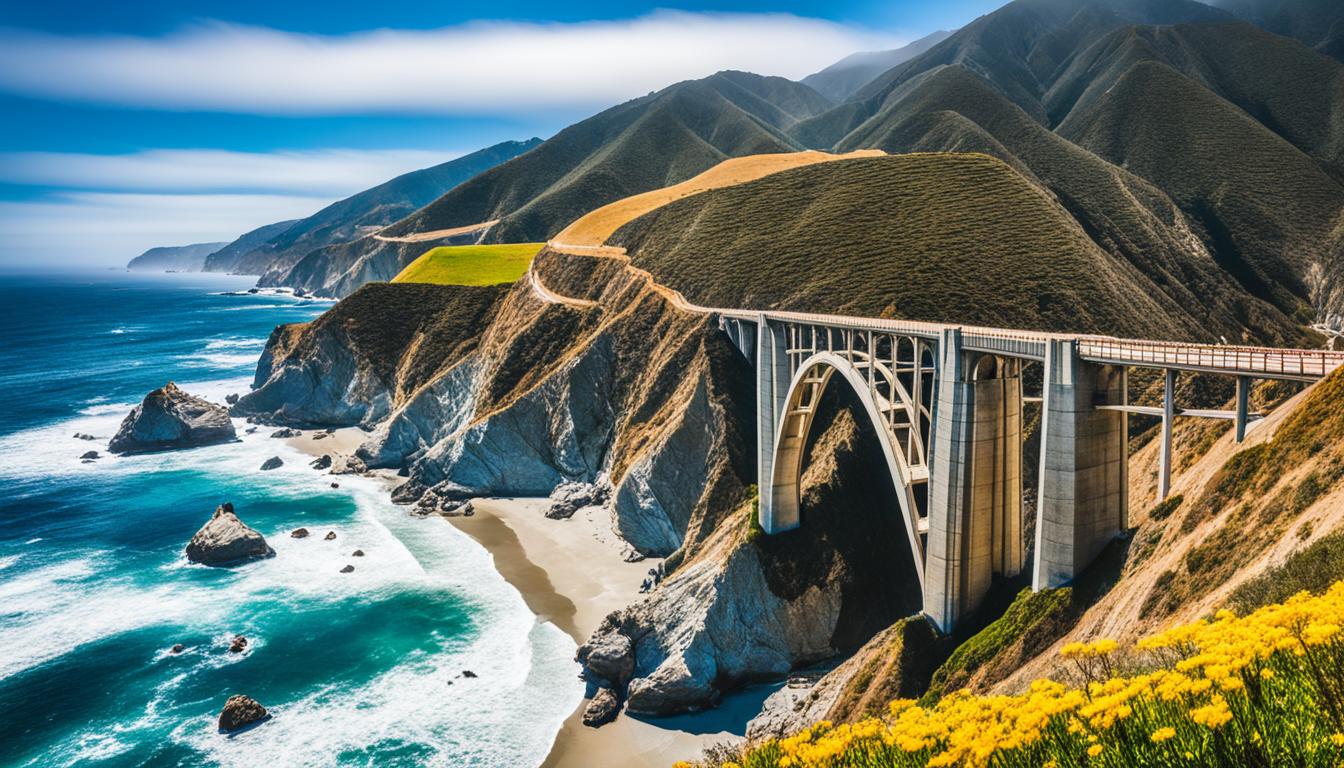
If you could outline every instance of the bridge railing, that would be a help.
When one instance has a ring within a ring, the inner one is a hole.
[[[1152,365],[1156,367],[1180,367],[1252,374],[1256,373],[1292,376],[1323,377],[1344,363],[1344,352],[1282,348],[1247,347],[1144,340],[1132,340],[1104,337],[1080,337],[1078,350],[1083,356],[1121,362]]]

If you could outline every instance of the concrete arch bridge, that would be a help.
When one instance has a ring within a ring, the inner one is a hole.
[[[1344,352],[1191,344],[813,314],[716,309],[721,327],[756,368],[759,522],[768,535],[799,527],[799,482],[810,429],[821,397],[828,386],[851,387],[881,442],[920,581],[924,611],[943,632],[979,606],[996,574],[1012,578],[1029,567],[1035,590],[1065,585],[1090,564],[1111,539],[1127,527],[1128,415],[1137,413],[1161,418],[1159,496],[1165,499],[1170,489],[1172,424],[1176,415],[1232,420],[1238,443],[1255,417],[1248,409],[1249,384],[1256,379],[1316,381],[1344,362]],[[1181,370],[1229,376],[1236,379],[1236,407],[1229,411],[1179,409],[1175,402],[1175,378]],[[1134,406],[1127,401],[1127,372],[1134,368],[1158,369],[1165,377],[1165,400],[1160,407]],[[1034,402],[1042,407],[1040,466],[1023,467],[1023,405]],[[1022,488],[1025,471],[1038,472],[1034,559],[1026,563],[1023,529]],[[1042,365],[1042,391],[1025,393],[1022,372],[1030,364]]]

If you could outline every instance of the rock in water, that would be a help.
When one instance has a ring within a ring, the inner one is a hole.
[[[90,434],[78,432],[74,434],[74,438],[82,440],[89,441],[96,440],[97,438]]]
[[[81,460],[88,461],[96,460],[100,458],[100,454],[96,451],[88,451],[81,455]]]
[[[231,503],[225,503],[217,508],[210,520],[194,535],[185,550],[189,560],[211,566],[220,566],[251,559],[273,556],[274,552],[260,533],[243,523],[235,514]]]
[[[313,469],[321,470],[331,468],[333,461],[330,454],[325,454],[309,463]]]
[[[352,553],[352,557],[361,557],[366,556],[362,549],[357,549]]]
[[[221,731],[228,732],[236,731],[248,725],[267,719],[269,715],[266,709],[254,699],[243,695],[234,695],[228,699],[219,717],[219,727]]]
[[[170,654],[178,654],[182,653],[185,649],[184,645],[180,643],[174,644],[170,650]]]
[[[265,461],[259,468],[263,471],[272,470],[283,466],[283,460],[277,456],[273,456]]]
[[[240,399],[239,395],[235,393],[231,393],[225,397],[225,402],[229,405],[233,405],[237,403]]]
[[[244,635],[236,635],[232,640],[228,649],[229,653],[240,653],[245,650],[248,644],[248,641]]]
[[[340,573],[345,574],[352,573],[355,569],[353,565],[346,564],[340,571]]]
[[[300,527],[294,530],[290,534],[291,538],[300,539],[308,537],[310,533],[308,529]]]
[[[287,427],[276,431],[271,434],[270,437],[275,438],[289,438],[301,436],[302,431]]]
[[[334,540],[338,537],[334,531],[330,531],[325,535],[324,540],[329,541]]]
[[[583,713],[582,719],[584,724],[591,727],[598,727],[614,720],[619,709],[619,701],[615,693],[610,688],[601,688],[593,697]]]
[[[152,391],[130,412],[108,445],[109,452],[121,454],[192,447],[237,440],[234,427],[225,408],[181,391],[172,381],[162,388]]]

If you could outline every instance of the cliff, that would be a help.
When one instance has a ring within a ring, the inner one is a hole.
[[[130,261],[127,265],[127,269],[133,271],[156,271],[195,272],[202,271],[208,256],[228,244],[223,242],[213,242],[178,246],[155,247],[148,250]]]

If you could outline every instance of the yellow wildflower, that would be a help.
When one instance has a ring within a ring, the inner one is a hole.
[[[1155,743],[1160,743],[1168,740],[1172,738],[1176,735],[1175,729],[1171,727],[1164,727],[1159,729],[1151,734],[1151,740]]]

